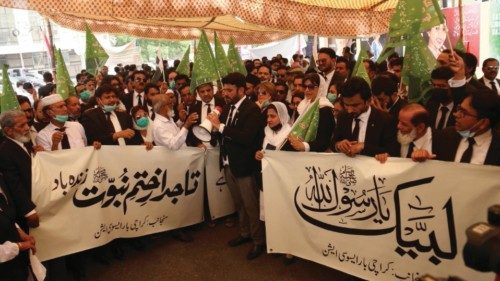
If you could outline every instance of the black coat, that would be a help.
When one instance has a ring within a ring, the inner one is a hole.
[[[27,231],[28,229],[24,216],[35,209],[35,205],[31,200],[32,190],[32,186],[31,182],[32,178],[31,165],[31,157],[27,154],[25,150],[16,143],[7,137],[4,142],[0,146],[0,172],[3,173],[3,178],[14,202],[18,216],[17,220],[23,230]]]
[[[15,225],[16,219],[16,210],[14,207],[15,203],[10,195],[9,189],[4,181],[3,177],[0,173],[0,186],[3,191],[3,195],[7,201],[0,200],[0,245],[8,241],[15,243],[22,241]],[[27,251],[19,253],[16,257],[6,262],[0,264],[0,280],[19,281],[24,281],[27,279],[28,271],[28,258]]]
[[[81,119],[81,123],[84,128],[88,143],[91,144],[95,141],[99,141],[103,145],[118,145],[118,141],[112,139],[113,132],[110,131],[106,125],[106,116],[101,108],[95,108],[85,111]],[[133,129],[133,123],[131,116],[127,113],[118,111],[114,111],[120,124],[122,130],[129,129]],[[129,139],[125,139],[126,145],[138,145],[144,143],[139,131],[135,131],[135,135]]]
[[[368,156],[375,156],[376,154],[387,153],[392,156],[400,154],[399,149],[399,145],[396,138],[396,129],[394,122],[389,114],[372,107],[368,122],[366,129],[364,147],[360,154]],[[333,147],[335,147],[335,143],[347,139],[351,139],[352,135],[352,127],[353,119],[346,112],[342,112],[338,117],[338,125],[335,130]]]
[[[220,162],[222,166],[222,157],[227,154],[229,161],[229,166],[233,174],[237,177],[244,177],[253,175],[258,169],[257,161],[255,159],[255,152],[259,149],[262,143],[258,141],[260,126],[260,109],[255,103],[245,99],[241,104],[234,116],[233,121],[233,125],[226,124],[230,110],[230,106],[226,105],[220,117],[221,122],[226,125],[222,134],[218,133],[221,140],[221,155]]]
[[[456,132],[455,128],[451,127],[440,131],[436,131],[433,137],[433,152],[436,156],[436,159],[444,161],[454,162],[456,153],[462,137]],[[492,140],[486,156],[484,164],[487,165],[491,165],[500,166],[500,135],[498,131],[492,130]]]

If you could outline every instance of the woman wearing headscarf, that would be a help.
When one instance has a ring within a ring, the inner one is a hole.
[[[266,112],[267,118],[267,125],[264,129],[265,134],[262,146],[262,150],[258,150],[255,156],[256,160],[261,161],[263,158],[266,150],[283,150],[287,148],[281,147],[286,140],[291,130],[291,126],[288,124],[289,118],[287,107],[283,102],[273,102],[268,105]],[[260,219],[265,222],[264,203],[261,174],[257,175],[257,176],[257,182],[261,188],[260,197]],[[289,264],[294,261],[294,257],[292,255],[286,254],[285,264]]]
[[[286,143],[285,146],[291,146],[296,151],[326,152],[330,145],[335,124],[333,113],[333,104],[326,98],[328,90],[328,86],[323,77],[316,73],[308,73],[303,80],[303,85],[305,98],[300,103],[297,108],[299,115],[293,127],[298,123],[302,122],[301,117],[307,113],[310,109],[314,109],[313,106],[317,100],[319,104],[319,119],[312,122],[317,122],[317,132],[315,136],[312,140],[304,141],[301,137],[294,134],[290,134]],[[316,124],[309,124],[302,124],[310,127]]]

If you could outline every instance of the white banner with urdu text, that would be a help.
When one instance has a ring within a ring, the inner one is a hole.
[[[267,243],[268,251],[272,253],[287,253],[319,263],[368,280],[415,280],[426,273],[438,277],[457,276],[467,280],[494,280],[493,273],[482,273],[466,267],[463,261],[462,250],[466,242],[465,230],[475,222],[487,221],[487,207],[500,203],[500,167],[429,161],[425,163],[415,163],[408,159],[391,158],[384,164],[378,163],[375,159],[362,156],[351,158],[338,154],[301,153],[299,158],[296,152],[267,151],[263,163],[263,172]]]
[[[33,199],[40,217],[40,227],[30,230],[37,240],[37,256],[43,261],[103,245],[116,238],[125,237],[136,237],[192,225],[203,221],[203,205],[204,151],[196,148],[188,148],[177,151],[170,151],[166,148],[156,147],[147,152],[144,146],[104,146],[99,150],[95,150],[91,147],[59,151],[38,153],[32,163],[33,183]]]

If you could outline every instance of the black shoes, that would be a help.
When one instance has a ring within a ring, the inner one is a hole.
[[[251,239],[250,237],[246,237],[238,236],[238,237],[229,241],[228,244],[230,247],[234,247],[247,243],[251,241]]]
[[[247,254],[247,260],[252,260],[258,257],[267,250],[264,244],[261,245],[254,245],[253,249]]]

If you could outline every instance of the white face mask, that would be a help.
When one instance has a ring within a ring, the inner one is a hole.
[[[400,130],[398,130],[397,135],[397,139],[400,144],[405,145],[409,144],[415,140],[417,133],[416,128],[413,128],[411,132],[407,134],[403,134]]]

